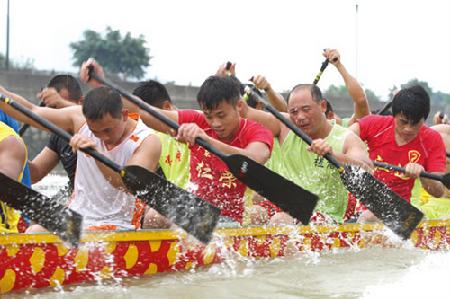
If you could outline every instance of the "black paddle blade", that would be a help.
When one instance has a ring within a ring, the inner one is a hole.
[[[179,226],[205,244],[211,240],[213,231],[220,215],[220,209],[197,197],[187,191],[180,188],[174,184],[139,166],[133,165],[124,167],[125,174],[123,181],[127,188],[135,194],[139,198],[144,201],[151,207],[167,218],[173,223]]]
[[[299,220],[305,225],[309,223],[312,214],[318,200],[318,196],[304,189],[253,160],[243,155],[234,154],[221,157],[235,177],[262,196],[269,200],[293,217]]]
[[[76,212],[71,210],[55,201],[52,200],[36,191],[30,189],[20,183],[13,180],[7,176],[0,172],[0,200],[4,202],[11,207],[22,212],[26,216],[35,222],[41,225],[51,232],[56,233],[62,240],[67,242],[73,246],[77,246],[80,239],[82,223],[82,216]]]
[[[389,188],[383,183],[377,180],[369,173],[358,168],[358,167],[346,165],[345,170],[341,175],[343,182],[351,193],[357,197],[370,211],[395,233],[402,237],[404,240],[408,239],[413,231],[424,216],[422,212],[410,204]]]

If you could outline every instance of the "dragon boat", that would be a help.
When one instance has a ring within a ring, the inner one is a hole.
[[[182,233],[170,230],[152,230],[85,233],[78,248],[68,248],[56,236],[49,234],[18,234],[0,235],[0,294],[23,292],[28,289],[59,287],[72,284],[92,283],[100,279],[135,277],[160,273],[187,270],[218,263],[236,254],[245,257],[265,259],[281,257],[289,254],[309,251],[320,252],[332,252],[336,249],[348,250],[373,246],[393,247],[407,244],[398,240],[393,242],[391,233],[387,232],[383,224],[346,224],[337,226],[262,226],[217,228],[213,241],[206,245],[196,242]],[[408,241],[418,248],[425,250],[450,250],[450,220],[429,220],[423,222],[417,227]]]

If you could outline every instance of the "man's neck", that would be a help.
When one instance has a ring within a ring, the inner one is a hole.
[[[312,140],[319,139],[324,139],[329,136],[330,133],[333,127],[327,120],[326,120],[322,122],[320,129],[315,132],[316,133],[310,136]]]

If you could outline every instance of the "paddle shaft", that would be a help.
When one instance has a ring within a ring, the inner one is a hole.
[[[72,136],[64,130],[58,127],[46,119],[40,117],[28,109],[11,99],[6,97],[0,96],[2,100],[31,119],[57,135],[65,140],[69,143]],[[119,165],[109,159],[92,148],[80,148],[81,151],[91,156],[95,159],[103,163],[109,167],[116,172],[121,173],[122,169]]]
[[[393,170],[398,171],[404,173],[406,172],[406,169],[403,167],[393,165],[382,162],[377,161],[373,161],[374,165],[381,168]],[[444,178],[443,175],[440,175],[431,173],[424,171],[423,170],[420,174],[420,177],[422,177],[434,180],[443,182]]]
[[[381,110],[376,113],[379,115],[383,115],[383,113],[384,113],[389,109],[390,109],[392,105],[392,101],[390,101],[386,103]]]

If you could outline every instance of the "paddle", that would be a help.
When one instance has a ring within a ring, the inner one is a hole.
[[[202,242],[207,243],[212,238],[212,233],[220,215],[220,210],[216,207],[186,191],[167,181],[155,174],[139,166],[135,165],[122,167],[98,152],[91,148],[84,148],[80,150],[109,167],[116,172],[120,174],[124,183],[128,190],[171,221],[179,226]],[[41,117],[10,99],[2,97],[2,100],[63,139],[69,142],[72,136],[68,133],[47,120]]]
[[[26,216],[36,223],[40,224],[49,231],[58,235],[63,241],[67,242],[72,246],[77,246],[79,242],[81,233],[80,229],[82,222],[82,216],[76,212],[37,192],[12,179],[0,172],[0,200],[16,210],[20,210]]]
[[[416,208],[412,206],[406,201],[381,182],[375,179],[372,175],[353,166],[347,165],[343,166],[329,153],[324,156],[329,162],[329,163],[336,167],[340,174],[343,183],[349,191],[354,195],[377,217],[383,221],[383,223],[404,239],[408,239],[410,235],[423,217],[423,213]],[[263,99],[256,94],[248,85],[245,92],[253,92],[255,97],[259,99],[264,105],[267,110],[309,145],[312,143],[312,139]]]
[[[272,202],[295,218],[299,220],[304,224],[308,224],[318,199],[316,195],[302,188],[297,185],[249,158],[243,155],[236,154],[228,155],[222,153],[202,139],[196,137],[195,142],[217,156],[226,164],[233,175],[249,187]],[[102,84],[107,86],[115,90],[143,110],[147,112],[174,130],[178,130],[179,125],[175,122],[156,111],[148,104],[137,97],[106,81],[95,74],[92,68],[89,71],[89,76]]]
[[[319,73],[316,76],[313,82],[314,85],[316,85],[319,81],[321,77],[321,76],[328,65],[329,63],[329,59],[327,58],[322,62]],[[336,57],[331,61],[335,62],[339,59]]]
[[[440,175],[427,172],[424,171],[420,173],[420,176],[426,178],[438,181],[441,181],[447,189],[450,189],[450,173],[445,173],[444,175]],[[405,168],[398,166],[393,165],[382,162],[377,161],[373,161],[374,165],[381,168],[393,170],[405,173]]]
[[[385,113],[390,109],[392,105],[392,101],[389,101],[383,106],[384,107],[375,114],[381,115],[385,115],[383,114]]]

